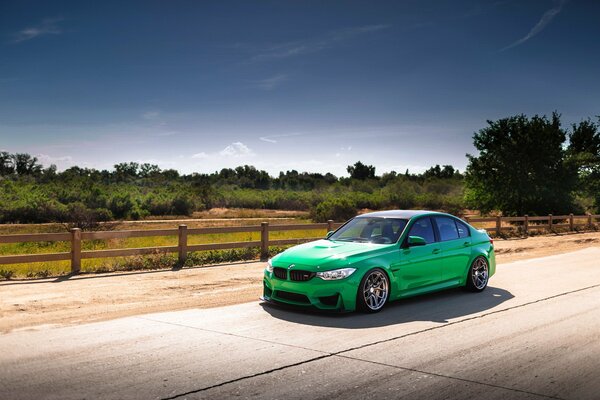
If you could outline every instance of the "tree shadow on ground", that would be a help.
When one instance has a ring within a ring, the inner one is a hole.
[[[459,289],[454,289],[400,300],[388,303],[380,312],[375,314],[349,313],[341,314],[320,312],[314,310],[264,302],[261,304],[264,310],[275,318],[299,324],[336,328],[359,329],[385,326],[417,321],[429,321],[441,323],[447,323],[453,319],[472,316],[479,313],[491,310],[514,297],[511,293],[504,289],[493,287],[489,287],[481,293],[472,293]]]

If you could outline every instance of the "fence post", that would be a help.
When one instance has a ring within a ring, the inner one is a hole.
[[[262,222],[261,225],[261,260],[264,261],[268,259],[269,255],[269,223],[267,222]]]
[[[548,227],[549,231],[552,231],[553,221],[553,216],[554,215],[550,214],[548,216]]]
[[[526,214],[524,217],[524,222],[523,229],[525,234],[528,235],[529,219],[528,215]]]
[[[593,223],[592,214],[590,213],[588,213],[588,228],[593,228]]]
[[[501,216],[497,216],[496,219],[496,235],[499,236],[500,236],[501,232]]]
[[[333,220],[328,220],[327,223],[327,232],[333,231],[334,230],[333,226],[334,222]]]
[[[569,215],[569,230],[572,231],[574,230],[574,216],[571,212]]]
[[[78,274],[81,269],[81,228],[72,228],[71,231],[71,274]]]
[[[178,226],[178,261],[181,266],[184,264],[187,258],[187,226],[183,224]]]

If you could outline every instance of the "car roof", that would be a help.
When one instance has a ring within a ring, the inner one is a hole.
[[[380,211],[362,214],[357,216],[357,218],[366,217],[394,218],[408,219],[419,216],[424,215],[436,214],[443,215],[449,215],[447,214],[433,211],[423,210],[388,210],[384,211]]]

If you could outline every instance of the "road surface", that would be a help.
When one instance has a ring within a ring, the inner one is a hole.
[[[336,315],[300,312],[255,302],[226,307],[142,315],[103,322],[57,328],[43,327],[0,335],[0,399],[130,399],[270,398],[419,399],[545,399],[599,399],[600,392],[600,246],[575,252],[500,265],[488,288],[480,295],[453,290],[389,304],[381,313],[373,315],[350,314]]]

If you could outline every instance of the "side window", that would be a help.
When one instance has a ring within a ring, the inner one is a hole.
[[[435,237],[430,217],[427,217],[416,220],[410,230],[408,236],[419,236],[425,239],[428,244],[435,242]]]
[[[459,235],[454,219],[447,217],[435,217],[436,222],[439,232],[441,241],[445,241],[458,239]]]
[[[470,236],[470,232],[468,226],[463,223],[455,220],[458,232],[460,238],[465,238]]]

